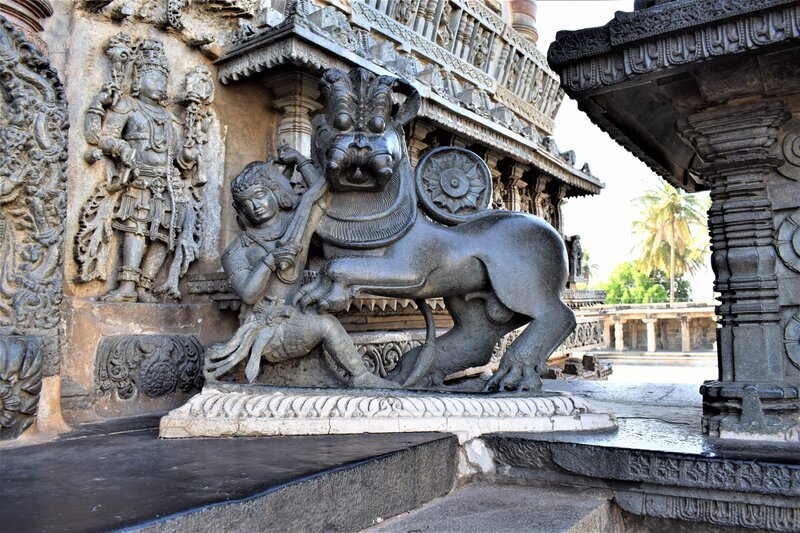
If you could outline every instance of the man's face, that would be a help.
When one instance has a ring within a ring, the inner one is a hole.
[[[249,187],[241,193],[239,203],[244,216],[254,225],[258,225],[267,222],[276,216],[279,208],[277,199],[272,191],[263,185],[258,184]]]
[[[166,77],[163,73],[156,71],[147,71],[141,76],[140,87],[140,94],[141,96],[154,102],[158,102],[165,98],[166,94]]]

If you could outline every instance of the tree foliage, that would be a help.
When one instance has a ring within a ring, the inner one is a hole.
[[[648,303],[660,303],[668,301],[669,297],[668,291],[669,280],[663,271],[657,271],[652,274],[643,272],[634,260],[617,266],[611,274],[607,282],[600,287],[607,293],[605,302],[610,304],[619,303],[625,304]],[[691,298],[690,284],[682,278],[677,278],[675,296],[678,300],[687,301]]]
[[[649,190],[637,200],[642,209],[642,219],[633,223],[634,229],[640,239],[637,247],[640,253],[637,262],[638,270],[654,278],[658,272],[666,273],[668,291],[670,295],[670,301],[674,301],[676,294],[674,280],[697,271],[703,264],[709,252],[706,217],[708,202],[696,195],[690,195],[662,181],[658,188]]]

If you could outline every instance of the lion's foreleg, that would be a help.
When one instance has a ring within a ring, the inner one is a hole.
[[[403,259],[396,259],[392,257],[351,256],[333,259],[323,268],[318,279],[305,290],[299,302],[301,306],[306,307],[315,304],[328,311],[339,311],[345,308],[348,300],[362,292],[390,296],[405,296],[401,293],[412,291],[424,285],[427,277],[424,271],[418,271],[413,263]]]

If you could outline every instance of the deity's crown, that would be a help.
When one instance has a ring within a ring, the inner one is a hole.
[[[135,66],[139,74],[148,71],[159,71],[168,76],[169,65],[163,48],[163,44],[156,40],[146,39],[141,42],[137,48],[135,59]]]

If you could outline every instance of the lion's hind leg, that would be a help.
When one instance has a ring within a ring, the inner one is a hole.
[[[533,319],[508,348],[500,363],[498,370],[485,386],[484,390],[526,390],[537,391],[541,389],[542,383],[540,375],[547,371],[546,362],[548,357],[568,336],[574,330],[576,323],[575,316],[571,309],[557,298],[546,305],[538,305]]]

